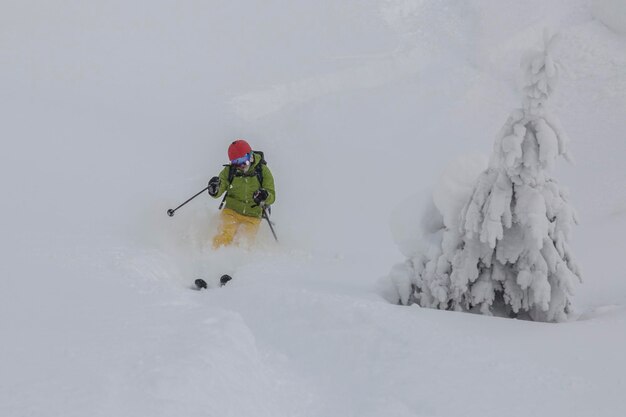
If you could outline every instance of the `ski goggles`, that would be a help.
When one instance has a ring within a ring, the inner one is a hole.
[[[250,152],[242,157],[232,160],[231,163],[234,166],[242,166],[250,164],[251,156]]]

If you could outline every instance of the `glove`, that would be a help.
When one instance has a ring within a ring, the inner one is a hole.
[[[259,205],[267,199],[269,195],[266,189],[261,188],[254,192],[253,197],[254,202],[258,205]]]
[[[208,194],[214,197],[218,194],[220,186],[220,181],[219,177],[214,177],[212,178],[211,178],[208,184]]]

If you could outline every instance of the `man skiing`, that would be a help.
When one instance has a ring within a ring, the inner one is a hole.
[[[275,199],[275,189],[273,177],[265,162],[263,152],[254,151],[245,140],[237,139],[228,147],[228,156],[231,163],[225,166],[218,176],[211,178],[208,184],[208,194],[215,198],[225,195],[220,208],[224,207],[221,214],[219,230],[213,239],[213,248],[230,245],[239,233],[251,244],[255,239],[266,207],[274,203]]]

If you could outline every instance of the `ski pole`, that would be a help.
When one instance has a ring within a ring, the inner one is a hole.
[[[208,190],[208,186],[202,190],[184,202],[174,209],[169,209],[168,208],[167,213],[170,217],[174,216],[175,212],[180,208],[195,198],[199,195]]]
[[[262,205],[263,214],[262,215],[267,221],[271,231],[277,243],[278,241],[278,239],[276,234],[274,230],[272,222],[270,220],[266,210],[266,206],[264,205]]]

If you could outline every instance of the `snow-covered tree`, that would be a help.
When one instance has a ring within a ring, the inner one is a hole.
[[[479,311],[484,314],[519,315],[542,321],[564,321],[571,310],[571,299],[574,283],[580,280],[580,273],[572,257],[568,241],[572,227],[576,222],[575,213],[567,199],[567,194],[549,174],[558,156],[569,160],[567,149],[568,139],[559,122],[549,111],[548,103],[558,77],[558,67],[551,57],[554,39],[544,36],[544,50],[530,52],[523,57],[524,85],[523,107],[513,112],[497,138],[488,168],[478,178],[469,200],[461,210],[457,224],[447,224],[438,232],[436,242],[413,256],[404,264],[395,267],[391,274],[403,303],[417,302],[420,306],[465,311]],[[407,282],[397,278],[409,275],[410,289],[407,293]]]

